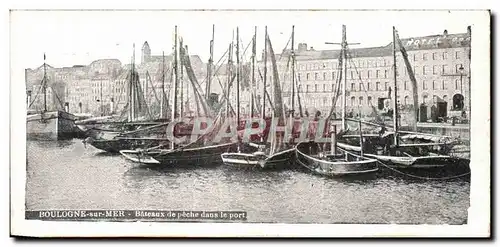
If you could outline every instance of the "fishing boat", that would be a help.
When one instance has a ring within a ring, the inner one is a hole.
[[[74,137],[76,128],[75,123],[77,117],[67,111],[61,100],[57,94],[57,91],[48,84],[48,79],[46,70],[45,53],[44,55],[44,62],[43,67],[44,71],[42,80],[38,91],[32,101],[31,99],[31,95],[28,95],[28,109],[26,122],[27,138],[29,140],[55,140],[70,139]],[[48,109],[47,100],[47,90],[48,86],[52,90],[52,94],[56,97],[60,104],[60,109]],[[39,94],[41,88],[43,91],[43,101],[41,109],[33,110],[32,108]]]
[[[237,143],[233,141],[222,141],[218,143],[213,142],[216,134],[222,129],[227,118],[223,113],[224,107],[221,107],[216,114],[214,122],[205,134],[201,135],[195,140],[181,143],[171,142],[167,145],[162,145],[146,148],[140,148],[133,150],[121,150],[120,153],[128,160],[146,165],[173,166],[210,166],[220,162],[220,153],[229,152],[236,150]],[[172,115],[177,119],[182,117],[182,111],[179,111],[180,108],[177,103],[178,89],[184,87],[180,84],[178,64],[185,67],[192,90],[192,97],[196,103],[196,117],[212,117],[213,109],[207,105],[207,97],[202,97],[201,93],[201,89],[192,69],[187,52],[187,48],[182,46],[178,49],[179,40],[177,36],[177,27],[175,27],[175,39],[174,51],[175,55],[174,64],[174,72],[175,78],[172,93]],[[224,98],[221,105],[229,105],[228,95]],[[229,77],[230,81],[234,78]]]
[[[355,152],[369,158],[373,158],[378,160],[382,168],[387,168],[391,170],[410,172],[421,172],[428,176],[434,174],[442,174],[442,171],[450,171],[456,174],[466,174],[470,172],[468,159],[453,157],[448,154],[455,142],[450,137],[429,134],[417,132],[405,131],[400,130],[397,96],[396,44],[399,44],[400,49],[414,89],[414,105],[418,105],[418,101],[416,97],[416,87],[417,83],[405,49],[397,34],[396,29],[393,27],[393,72],[394,86],[393,94],[388,97],[392,98],[393,108],[392,118],[393,122],[392,131],[388,130],[388,127],[384,123],[380,124],[365,122],[361,120],[349,119],[345,118],[345,91],[343,95],[343,121],[342,125],[344,129],[338,138],[338,147],[346,151]],[[377,126],[378,132],[359,135],[364,132],[361,127],[361,123],[373,126]],[[359,125],[358,129],[352,130],[347,127],[346,120],[357,122],[355,125]],[[343,46],[344,59],[347,59],[347,45]],[[417,115],[415,111],[415,119],[414,128],[416,131],[416,121]],[[345,43],[345,25],[344,30],[343,43]],[[364,143],[363,147],[359,143]]]
[[[264,168],[284,168],[290,166],[294,159],[294,145],[285,139],[283,134],[274,133],[268,132],[268,134],[262,137],[261,142],[254,142],[252,141],[244,143],[239,140],[237,152],[227,152],[220,155],[225,166],[232,167],[247,167],[252,168],[257,167]],[[270,53],[273,72],[273,85],[271,85],[274,105],[272,115],[273,118],[278,120],[278,125],[283,125],[285,118],[282,99],[282,92],[275,58],[271,42],[268,35],[266,26],[265,31],[264,65],[264,74],[262,80],[263,84],[261,118],[266,119],[265,109],[266,107],[266,94],[267,64],[268,48]],[[252,70],[255,71],[255,55],[256,33],[256,27],[253,39]],[[236,89],[238,98],[239,92],[239,83],[238,83]],[[252,86],[256,80],[252,75]],[[237,80],[239,82],[239,75]]]
[[[157,146],[162,144],[164,145],[168,143],[168,139],[164,137],[169,120],[164,114],[165,110],[164,107],[164,81],[165,73],[164,71],[165,65],[163,61],[163,66],[162,87],[159,118],[153,118],[144,95],[139,78],[139,75],[135,68],[135,45],[132,60],[130,72],[127,77],[127,103],[121,114],[117,116],[107,116],[84,120],[77,122],[77,126],[85,132],[87,137],[84,141],[85,144],[89,144],[98,149],[112,153],[117,153],[121,150],[132,149]],[[182,126],[184,130],[186,125]],[[126,118],[123,122],[122,118]]]
[[[319,143],[312,141],[308,142],[302,142],[298,144],[295,149],[296,153],[296,162],[316,174],[334,177],[358,175],[370,174],[378,171],[378,167],[377,160],[375,159],[364,157],[358,154],[349,152],[335,148],[333,153],[330,149],[325,148]]]

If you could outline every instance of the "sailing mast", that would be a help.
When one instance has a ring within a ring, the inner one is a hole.
[[[46,56],[44,52],[44,63],[43,65],[44,69],[44,73],[42,85],[43,89],[44,97],[44,112],[48,111],[47,110],[47,83],[46,66]]]
[[[213,25],[212,36],[212,38],[210,42],[210,55],[207,66],[207,76],[206,95],[205,95],[208,102],[210,96],[212,77],[213,58],[214,44],[214,39],[215,25]]]
[[[172,101],[173,99],[172,106],[172,120],[178,117],[177,109],[177,97],[178,91],[177,93],[178,87],[178,79],[179,81],[178,74],[178,58],[177,49],[178,51],[177,43],[178,39],[177,34],[177,26],[175,26],[174,37],[174,77],[175,75],[173,88],[172,92],[173,94]]]
[[[227,73],[227,91],[226,93],[227,97],[226,112],[226,116],[229,117],[230,111],[230,91],[232,79],[232,51],[233,47],[234,35],[233,38],[230,44],[229,43],[229,47],[228,51],[229,51],[228,57],[228,61],[227,68],[228,68]]]
[[[393,59],[394,79],[394,88],[393,111],[393,115],[394,135],[394,143],[397,147],[398,145],[398,134],[397,136],[398,128],[398,114],[397,93],[397,70],[396,49],[396,30],[394,26],[393,27]]]
[[[164,108],[164,104],[165,96],[164,98],[165,88],[165,59],[164,52],[162,52],[162,80],[161,89],[162,91],[161,95],[160,110],[160,118],[161,120],[164,116],[164,112],[163,106]]]
[[[236,45],[236,64],[237,62],[236,71],[236,92],[237,110],[237,117],[236,115],[237,121],[237,126],[239,126],[240,120],[240,63],[239,44],[239,27],[237,27],[236,34],[236,40],[237,38]]]
[[[251,106],[251,118],[255,117],[254,116],[254,107],[255,101],[254,103],[255,91],[255,68],[256,50],[256,38],[257,28],[255,25],[254,31],[254,35],[252,41],[252,76],[251,80],[252,80],[251,85],[252,89]]]
[[[291,114],[292,120],[294,115],[295,91],[295,62],[294,43],[294,24],[292,27],[291,50],[292,62],[291,74],[292,72],[292,82],[291,109]]]
[[[179,52],[180,56],[179,58],[180,66],[179,85],[180,89],[180,113],[179,111],[180,118],[182,118],[184,114],[184,84],[183,75],[184,69],[183,71],[184,59],[184,52],[183,39],[181,38],[179,42],[179,46],[180,48]]]
[[[133,53],[131,67],[131,74],[129,84],[129,121],[134,121],[135,119],[135,87],[134,89],[135,81],[135,42],[133,45]]]
[[[346,30],[346,26],[342,24],[342,44],[341,44],[344,62],[344,79],[342,85],[341,83],[342,91],[342,103],[341,101],[342,107],[342,128],[346,130],[346,124],[345,120],[346,116],[346,94],[347,74],[347,51]]]
[[[265,26],[265,38],[264,57],[264,65],[263,72],[264,76],[263,80],[262,97],[262,106],[261,115],[264,120],[265,118],[265,107],[266,93],[266,89],[267,71],[267,26]]]

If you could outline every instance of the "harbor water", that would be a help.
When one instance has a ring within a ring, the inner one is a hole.
[[[161,169],[146,168],[130,162],[120,156],[102,152],[91,146],[84,146],[81,140],[75,139],[66,141],[27,141],[26,210],[71,209],[103,210],[110,209],[136,210],[140,209],[214,211],[247,211],[247,222],[292,223],[366,223],[435,224],[466,224],[469,204],[470,183],[464,180],[432,181],[410,179],[389,176],[358,179],[343,179],[323,177],[298,169],[278,171],[246,170],[231,169],[222,165],[209,168],[182,168],[168,167]]]

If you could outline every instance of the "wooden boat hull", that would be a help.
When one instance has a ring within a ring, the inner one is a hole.
[[[221,153],[227,152],[236,151],[237,143],[226,143],[217,145],[188,148],[184,149],[164,150],[159,149],[147,151],[135,150],[123,150],[119,152],[129,160],[139,163],[153,165],[182,166],[212,166],[215,164],[220,164],[221,160]]]
[[[118,138],[104,139],[100,139],[86,138],[84,141],[85,144],[89,144],[94,147],[100,150],[112,153],[118,153],[122,150],[133,150],[139,148],[144,148],[156,146],[160,145],[161,141],[159,140],[150,140],[146,139],[142,140],[124,139]]]
[[[295,149],[297,163],[301,165],[314,173],[326,176],[336,177],[368,174],[377,172],[378,170],[377,160],[363,157],[358,155],[346,152],[343,152],[337,155],[330,155],[322,157],[315,157],[315,155],[319,153],[319,144],[312,142],[302,142],[297,145]]]
[[[257,148],[250,146],[247,144],[243,144],[243,150],[240,150],[240,152],[229,152],[221,154],[221,158],[224,165],[232,167],[245,168],[253,168],[257,167],[264,168],[284,168],[290,166],[293,161],[294,153],[294,149],[290,148],[276,153],[272,155],[267,155],[262,152],[257,152]]]
[[[76,127],[74,123],[76,117],[69,113],[62,111],[50,111],[52,112],[47,112],[27,115],[27,126],[26,124],[27,132],[27,140],[59,140],[70,139],[74,137]]]

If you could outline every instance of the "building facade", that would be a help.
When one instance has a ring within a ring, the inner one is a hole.
[[[27,102],[29,110],[39,111],[44,109],[42,81],[45,69],[47,77],[47,106],[48,110],[67,108],[71,113],[99,115],[106,115],[112,113],[119,113],[124,110],[127,103],[127,88],[130,72],[132,68],[132,64],[123,64],[117,59],[99,59],[87,65],[77,65],[70,67],[56,68],[47,64],[34,69],[25,69],[25,76],[27,91]],[[171,95],[170,89],[173,55],[167,55],[153,56],[147,40],[142,47],[141,56],[141,63],[134,65],[134,69],[139,75],[142,90],[149,105],[159,105],[163,81],[167,97]],[[191,55],[190,60],[195,76],[200,84],[206,77],[206,66],[197,55]],[[183,72],[182,87],[184,106],[194,104],[189,95],[191,87],[187,74]]]
[[[454,34],[448,34],[446,30],[441,35],[407,38],[401,40],[407,51],[409,61],[416,78],[418,101],[419,107],[427,107],[430,115],[430,107],[438,102],[440,106],[445,108],[445,112],[458,111],[470,111],[470,27],[466,33]],[[394,70],[393,47],[392,42],[386,46],[380,47],[353,49],[348,49],[347,74],[342,77],[346,86],[346,107],[349,114],[371,115],[373,108],[384,110],[393,98],[394,88]],[[330,50],[316,51],[312,47],[308,49],[306,44],[302,43],[295,52],[296,56],[296,79],[303,109],[312,108],[328,114],[333,104],[333,93],[341,88],[339,62],[340,50]],[[401,53],[398,49],[396,53],[397,87],[397,99],[401,109],[413,108],[413,87]],[[276,55],[279,73],[286,104],[290,105],[291,79],[291,69],[287,59],[277,59],[291,55],[288,49],[284,54]],[[338,98],[335,105],[335,112],[340,113],[341,109],[341,98]],[[268,83],[272,81],[272,72],[268,63]],[[261,61],[260,70],[264,67]]]

